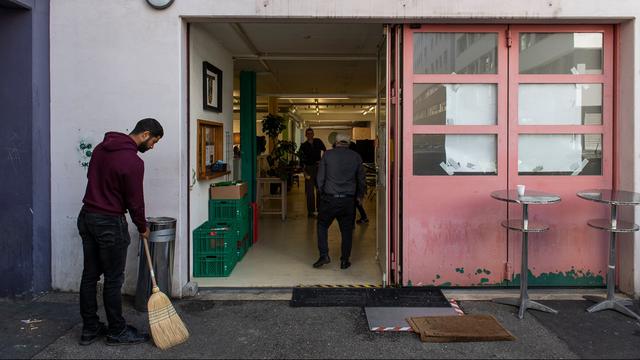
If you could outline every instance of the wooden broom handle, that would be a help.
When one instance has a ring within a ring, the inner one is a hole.
[[[159,291],[156,281],[151,259],[148,245],[148,241],[147,238],[141,235],[140,237],[142,238],[144,246],[145,252],[145,254],[151,277],[153,288],[153,293]]]

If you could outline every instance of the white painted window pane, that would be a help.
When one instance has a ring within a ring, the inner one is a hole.
[[[497,147],[496,135],[475,135],[414,134],[413,139],[413,175],[497,175],[496,161]]]
[[[519,89],[518,103],[519,124],[524,125],[602,125],[602,84],[520,84]]]
[[[603,67],[603,33],[520,33],[520,51],[519,68],[521,74],[601,74]]]
[[[414,84],[413,101],[413,124],[418,125],[495,125],[497,121],[497,84]]]
[[[524,134],[519,136],[518,153],[518,175],[602,175],[602,136],[598,134]]]
[[[413,33],[413,51],[414,73],[419,74],[497,74],[497,33]]]

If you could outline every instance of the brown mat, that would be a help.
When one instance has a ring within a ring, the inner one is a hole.
[[[407,321],[411,326],[415,332],[420,334],[420,337],[423,342],[465,342],[488,341],[512,341],[517,339],[507,330],[491,315],[466,315],[464,316],[440,316],[418,317],[407,318]]]

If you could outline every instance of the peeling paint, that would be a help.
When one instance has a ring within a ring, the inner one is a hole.
[[[537,286],[604,286],[605,282],[603,276],[595,274],[589,270],[576,270],[572,268],[572,269],[566,272],[546,273],[542,273],[535,277],[529,270],[528,275],[528,285]],[[520,285],[520,274],[516,274],[512,279],[511,285]]]

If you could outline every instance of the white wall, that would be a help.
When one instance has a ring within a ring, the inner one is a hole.
[[[179,150],[185,146],[184,113],[183,56],[182,20],[172,10],[162,13],[153,10],[142,1],[107,1],[68,0],[52,2],[50,23],[51,45],[51,126],[52,280],[52,288],[62,290],[78,290],[83,260],[81,241],[76,228],[76,222],[86,184],[86,170],[80,163],[87,160],[77,148],[83,140],[97,146],[106,131],[129,132],[140,118],[155,117],[163,126],[166,134],[153,150],[140,156],[145,162],[145,192],[147,216],[168,216],[178,218],[178,227],[173,293],[178,294],[181,287],[186,281],[186,176],[182,176],[182,169],[186,167],[186,152]],[[137,275],[138,234],[130,222],[132,240],[126,267],[125,291],[132,293]]]
[[[232,143],[233,121],[233,60],[230,53],[217,42],[214,37],[197,24],[191,24],[190,29],[190,118],[190,172],[197,171],[197,119],[219,122],[224,124],[225,137],[224,154],[224,161],[228,163],[228,170],[232,169],[231,160],[228,156],[229,149],[226,133],[230,133]],[[222,113],[215,112],[203,109],[202,100],[203,83],[202,76],[202,61],[207,61],[221,70],[223,75]],[[208,214],[209,185],[214,182],[228,180],[227,176],[212,180],[196,181],[190,192],[190,234],[198,226],[207,220]],[[232,179],[231,174],[228,178]]]
[[[616,105],[618,122],[617,129],[616,168],[620,170],[620,175],[617,179],[617,188],[624,190],[640,189],[640,170],[637,163],[638,158],[636,149],[640,148],[638,144],[640,140],[640,130],[637,121],[630,121],[638,118],[635,95],[638,91],[638,82],[637,71],[629,71],[619,78],[618,87],[620,96]],[[630,293],[640,294],[640,239],[635,234],[620,234],[618,243],[619,265],[619,286],[621,290]],[[637,43],[635,33],[635,25],[633,21],[627,21],[619,27],[619,35],[620,43],[618,57],[618,68],[623,69],[632,69],[635,61],[638,57],[638,46],[626,46],[626,44]],[[621,216],[630,221],[634,220],[634,209],[622,207]],[[640,211],[635,211],[635,222],[640,224]]]
[[[271,0],[249,1],[225,0],[179,0],[163,11],[152,10],[143,0],[58,0],[51,3],[51,48],[52,266],[53,288],[65,290],[77,290],[81,271],[81,247],[75,224],[86,182],[78,145],[84,139],[96,145],[106,130],[129,130],[139,118],[154,116],[165,126],[166,136],[155,150],[143,155],[146,165],[146,187],[148,215],[177,216],[179,225],[173,294],[177,294],[187,278],[187,245],[186,204],[190,164],[186,163],[186,95],[184,26],[181,17],[224,18],[285,21],[289,18],[314,21],[423,22],[468,23],[491,22],[515,23],[522,22],[572,23],[581,22],[616,22],[630,20],[622,29],[623,56],[619,70],[621,84],[619,122],[632,131],[634,148],[640,148],[639,113],[633,96],[639,92],[638,74],[640,59],[638,49],[639,29],[632,21],[640,15],[640,7],[635,0],[604,1],[600,0],[559,0],[534,2],[522,0],[489,0],[481,2],[474,0],[443,1],[437,0],[355,0],[347,2],[340,0]],[[620,182],[630,190],[640,190],[640,158],[628,146],[619,150],[626,155],[620,157],[628,166],[620,167]],[[633,278],[624,282],[633,284],[635,293],[640,293],[640,235],[636,233],[633,250],[620,253],[627,267],[620,271],[631,271]],[[127,287],[130,288],[137,251],[135,237],[127,268]],[[640,210],[635,216],[640,223]]]

